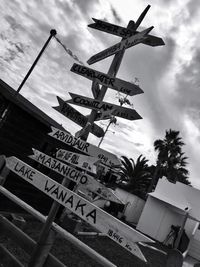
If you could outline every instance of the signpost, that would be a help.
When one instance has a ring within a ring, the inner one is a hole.
[[[70,166],[65,164],[60,161],[45,154],[35,149],[33,149],[34,155],[28,157],[36,161],[50,169],[73,181],[77,183],[87,187],[87,191],[88,190],[97,194],[103,198],[104,199],[112,201],[118,203],[122,203],[117,197],[114,193],[102,184],[97,181],[91,176],[76,169]]]
[[[56,158],[60,160],[64,161],[67,163],[72,164],[87,171],[91,172],[96,173],[96,168],[95,163],[99,162],[100,161],[99,159],[95,157],[87,156],[69,151],[63,149],[59,149],[56,153]]]
[[[134,31],[130,29],[113,24],[109,23],[105,21],[100,20],[93,18],[92,18],[95,23],[89,24],[88,27],[95,29],[112,34],[123,38],[128,38],[132,36],[133,34],[137,34],[138,32],[139,31]],[[165,44],[162,38],[157,37],[152,35],[147,34],[146,37],[146,39],[142,40],[141,39],[141,43],[151,46],[161,46]]]
[[[58,101],[60,106],[52,107],[56,110],[69,119],[76,123],[80,126],[84,128],[86,126],[88,119],[87,117],[86,117],[63,100],[59,97],[57,96]],[[104,132],[103,129],[94,123],[91,126],[91,133],[92,133],[98,137],[100,137],[104,136]]]
[[[125,224],[83,198],[68,189],[47,176],[38,171],[15,157],[11,157],[6,159],[6,164],[9,169],[50,197],[65,207],[95,228],[104,233],[111,239],[131,253],[146,262],[146,259],[137,245],[136,242],[155,242],[142,234]]]
[[[114,165],[120,165],[121,163],[117,156],[109,152],[89,143],[85,141],[75,137],[68,132],[64,131],[61,130],[51,126],[52,132],[47,134],[54,138],[61,141],[62,142],[73,147],[78,150],[88,155],[96,157],[102,161],[104,163],[111,166]]]
[[[133,120],[142,119],[142,118],[134,109],[126,108],[125,107],[116,105],[111,103],[99,101],[98,100],[82,96],[73,93],[69,93],[72,98],[72,99],[65,101],[68,103],[74,104],[87,108],[94,109],[103,113],[104,112],[106,112],[110,111],[112,115],[126,119],[131,120]]]
[[[98,53],[90,58],[87,62],[90,65],[108,57],[115,54],[120,51],[124,49],[126,49],[136,45],[140,43],[147,38],[146,35],[147,34],[153,29],[153,26],[141,32],[131,36],[112,46]]]
[[[84,77],[89,79],[93,81],[95,78],[95,81],[102,85],[104,85],[117,91],[131,96],[143,93],[143,91],[139,86],[129,82],[116,78],[113,77],[108,74],[106,74],[90,68],[74,63],[71,69],[71,71]]]

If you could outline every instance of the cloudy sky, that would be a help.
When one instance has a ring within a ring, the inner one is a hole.
[[[136,20],[147,5],[152,5],[138,30],[153,26],[152,34],[160,37],[165,41],[165,46],[153,47],[140,44],[127,50],[122,61],[117,77],[130,82],[137,81],[145,93],[128,98],[136,110],[144,119],[136,121],[129,121],[122,119],[118,119],[118,125],[110,127],[101,147],[115,153],[119,156],[124,155],[135,159],[141,154],[147,157],[151,163],[155,163],[156,156],[153,146],[154,139],[163,138],[167,129],[179,130],[185,144],[184,150],[189,159],[190,180],[194,186],[200,188],[200,110],[200,77],[199,73],[200,63],[200,51],[199,47],[200,33],[200,26],[199,22],[200,8],[198,0],[102,0],[51,0],[47,1],[37,0],[16,0],[10,1],[0,0],[0,78],[16,90],[47,39],[51,29],[56,29],[59,40],[69,49],[87,66],[87,60],[93,55],[120,41],[119,37],[86,27],[92,22],[92,17],[126,27],[130,20]],[[60,123],[73,134],[81,128],[51,108],[58,105],[56,95],[65,100],[70,99],[68,92],[72,92],[92,98],[91,81],[70,71],[72,64],[76,62],[55,39],[52,39],[48,47],[21,92],[26,98]],[[112,60],[113,56],[90,66],[92,68],[107,73]],[[105,101],[119,104],[116,91],[110,89],[106,92]],[[98,144],[100,140],[91,134],[88,141],[94,144]],[[89,109],[75,107],[85,115],[90,113]],[[108,121],[97,123],[105,129]]]

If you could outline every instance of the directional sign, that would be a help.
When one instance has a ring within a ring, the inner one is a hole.
[[[6,159],[6,164],[9,169],[50,197],[61,204],[67,208],[72,212],[91,225],[97,229],[101,232],[105,234],[119,245],[124,248],[128,251],[142,260],[146,262],[146,260],[136,242],[154,242],[154,241],[120,221],[104,211],[70,190],[23,162],[15,157],[11,157]]]
[[[114,165],[120,165],[121,163],[117,156],[109,152],[98,147],[80,139],[75,137],[68,132],[60,130],[54,127],[51,127],[52,131],[53,132],[47,134],[49,135],[58,140],[59,140],[64,143],[71,146],[80,151],[81,151],[86,154],[92,156],[99,158],[101,161],[111,166]]]
[[[59,149],[56,153],[56,157],[57,159],[62,160],[66,162],[74,165],[87,171],[89,171],[95,173],[96,173],[96,167],[94,164],[101,160],[95,157],[87,156],[69,151],[63,149]]]
[[[112,115],[126,119],[131,120],[133,120],[142,119],[142,118],[134,109],[126,108],[122,106],[117,106],[117,105],[101,101],[86,97],[71,93],[69,93],[72,98],[72,99],[66,101],[66,102],[87,108],[94,109],[101,112],[111,111]]]
[[[95,81],[102,85],[104,85],[117,91],[128,95],[134,95],[143,93],[143,91],[139,86],[129,82],[116,78],[112,77],[108,75],[93,69],[74,63],[71,69],[71,71],[76,73],[93,81],[95,78]]]
[[[45,154],[35,149],[33,149],[34,154],[28,157],[36,161],[50,169],[79,184],[86,186],[89,191],[96,193],[102,197],[104,199],[119,203],[122,203],[111,190],[110,190],[102,184],[97,181],[91,176],[87,174],[85,174],[70,166],[65,164],[60,161]]]
[[[79,125],[79,126],[84,127],[86,126],[88,119],[87,117],[86,117],[78,111],[65,102],[59,97],[57,95],[58,103],[59,101],[59,106],[53,107],[53,108],[71,120]],[[104,132],[102,128],[95,124],[92,124],[91,127],[91,133],[92,133],[98,137],[100,138],[100,137],[104,136]]]
[[[140,43],[145,39],[147,38],[146,35],[149,32],[153,29],[153,26],[141,32],[131,36],[124,40],[98,53],[90,58],[87,62],[89,65],[99,61],[117,53],[118,52],[124,49],[126,49],[136,45]]]
[[[88,27],[92,28],[105,32],[118,36],[123,38],[127,38],[132,36],[133,35],[138,33],[138,31],[131,31],[130,29],[116,25],[100,20],[93,18],[93,19],[95,23],[89,24]],[[161,46],[165,44],[162,38],[157,37],[152,35],[146,35],[147,38],[141,41],[141,43],[152,46]]]

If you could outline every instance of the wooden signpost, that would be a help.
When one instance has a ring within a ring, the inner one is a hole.
[[[90,65],[108,57],[115,54],[121,50],[129,48],[138,44],[145,40],[147,38],[146,36],[153,28],[153,26],[141,32],[131,36],[104,50],[96,54],[90,58],[87,62]]]
[[[121,165],[121,163],[117,156],[109,152],[89,143],[85,141],[75,137],[68,132],[64,131],[61,130],[51,126],[52,132],[47,134],[54,138],[61,141],[62,142],[73,147],[78,150],[88,155],[96,157],[100,159],[100,160],[108,165],[112,166],[113,165]]]
[[[137,246],[136,242],[155,242],[142,234],[125,224],[91,203],[68,189],[47,176],[43,174],[27,164],[23,162],[15,157],[10,157],[6,159],[6,166],[12,171],[50,197],[65,207],[95,228],[104,233],[111,239],[131,253],[146,262],[145,258],[139,247]]]
[[[50,169],[73,181],[77,183],[87,187],[87,191],[88,190],[97,194],[103,198],[104,199],[112,201],[118,203],[122,203],[114,193],[102,184],[97,181],[91,176],[76,169],[70,166],[65,164],[60,161],[45,154],[35,149],[33,149],[34,155],[31,155],[28,157],[36,161]]]
[[[84,128],[86,126],[88,119],[87,117],[86,117],[82,114],[67,103],[57,96],[58,101],[60,106],[52,107],[56,110],[69,119],[76,123],[80,126]],[[92,133],[98,137],[100,137],[104,136],[104,132],[103,129],[94,123],[91,126],[91,133]]]
[[[71,69],[71,71],[84,77],[89,79],[93,81],[95,78],[95,81],[102,85],[104,85],[117,91],[131,96],[143,93],[143,91],[139,86],[129,82],[116,78],[109,76],[109,75],[90,68],[74,63]]]
[[[74,104],[87,108],[94,109],[101,112],[106,112],[110,110],[112,115],[126,119],[131,120],[143,119],[142,118],[134,109],[127,108],[110,103],[99,101],[98,100],[82,96],[73,93],[69,93],[72,98],[72,99],[65,101],[68,103]]]
[[[94,173],[96,173],[96,167],[95,163],[99,162],[100,161],[99,159],[95,157],[87,156],[69,151],[63,149],[59,149],[56,153],[56,158],[58,159],[74,165],[87,171]]]
[[[105,21],[100,20],[93,18],[92,18],[95,23],[89,24],[88,27],[95,29],[112,34],[123,38],[128,38],[132,36],[133,34],[137,34],[138,32],[139,31],[134,31],[130,29],[113,24],[109,23]],[[165,44],[162,38],[157,37],[152,35],[147,34],[146,37],[146,39],[142,40],[141,39],[141,43],[151,46],[161,46]]]

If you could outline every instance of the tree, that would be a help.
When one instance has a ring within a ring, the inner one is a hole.
[[[120,168],[121,179],[120,182],[120,187],[124,189],[129,192],[139,196],[139,197],[143,197],[145,196],[151,180],[150,170],[148,164],[147,165],[148,160],[140,155],[135,162],[132,158],[128,159],[126,156],[122,156],[121,163],[122,161],[122,165]]]
[[[154,147],[155,149],[158,153],[156,171],[156,176],[154,180],[158,179],[159,177],[166,176],[166,178],[170,181],[174,182],[178,181],[186,184],[190,184],[188,177],[189,171],[185,168],[187,164],[187,157],[184,156],[185,152],[182,152],[182,147],[184,143],[179,135],[179,131],[171,130],[171,129],[165,133],[165,137],[163,140],[159,139],[154,142]]]

